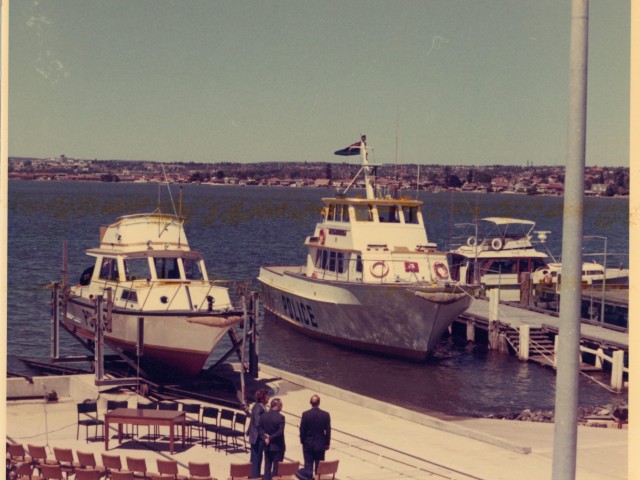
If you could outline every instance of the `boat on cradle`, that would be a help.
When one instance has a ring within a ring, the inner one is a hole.
[[[308,251],[306,266],[261,266],[258,279],[262,285],[264,308],[299,331],[316,338],[352,348],[420,361],[425,359],[446,329],[471,303],[473,290],[458,284],[450,278],[446,254],[437,250],[435,244],[428,241],[421,211],[422,201],[407,199],[376,196],[367,155],[366,138],[363,134],[361,141],[335,153],[339,155],[361,155],[362,168],[345,191],[331,198],[323,198],[322,218],[305,242]],[[364,173],[366,198],[348,198],[346,194],[361,172]]]
[[[229,329],[242,320],[242,312],[232,304],[228,288],[209,280],[201,253],[190,249],[183,227],[184,220],[178,216],[156,213],[123,216],[107,227],[100,227],[100,247],[86,251],[96,262],[82,273],[79,283],[66,289],[66,313],[61,322],[68,331],[93,343],[96,338],[97,297],[112,298],[111,320],[103,334],[104,342],[110,347],[135,354],[140,336],[143,338],[144,359],[170,367],[172,371],[192,376],[200,372],[206,360]],[[143,318],[142,330],[138,325],[138,318]]]
[[[512,301],[520,301],[521,285],[527,278],[533,284],[546,284],[555,288],[562,266],[549,253],[537,250],[532,241],[535,232],[539,244],[544,245],[550,231],[534,231],[536,223],[530,220],[500,217],[488,217],[480,220],[478,224],[469,224],[463,225],[474,229],[470,236],[462,236],[467,242],[455,246],[449,254],[451,266],[451,275],[454,280],[466,283],[479,285],[485,290],[499,288],[501,300]],[[583,262],[582,280],[584,286],[602,284],[604,266],[595,263]],[[628,269],[607,268],[605,283],[628,283]]]

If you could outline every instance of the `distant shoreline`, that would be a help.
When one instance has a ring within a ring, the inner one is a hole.
[[[200,185],[216,187],[246,187],[289,188],[320,189],[330,190],[331,189],[342,188],[342,186],[289,185],[247,184],[217,183],[200,182],[169,182],[170,185]],[[418,191],[429,193],[447,193],[452,192],[468,194],[495,194],[546,197],[563,197],[563,194],[536,193],[532,194],[525,192],[503,191],[494,191],[490,192],[479,190],[466,190],[451,188],[438,188],[434,189],[421,189]],[[10,177],[9,180],[16,181],[41,182],[80,183],[100,183],[107,184],[111,183],[128,184],[166,184],[166,182],[154,181],[138,181],[122,180],[115,182],[111,182],[98,180],[78,179],[46,179],[38,178],[34,179]],[[591,198],[620,199],[628,199],[631,195],[617,195],[609,196],[603,195],[587,194],[586,197]],[[397,191],[406,192],[415,192],[415,189],[407,189],[401,188]],[[360,187],[353,187],[357,191]]]

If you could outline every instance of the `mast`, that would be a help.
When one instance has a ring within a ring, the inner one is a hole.
[[[360,144],[360,150],[365,181],[366,194],[366,198],[371,200],[375,199],[375,197],[372,184],[371,184],[369,176],[370,176],[370,169],[368,161],[368,156],[366,148],[366,135],[362,134]]]

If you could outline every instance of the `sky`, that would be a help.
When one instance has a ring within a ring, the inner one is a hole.
[[[373,163],[407,163],[457,165],[564,165],[566,158],[571,0],[258,0],[12,0],[10,4],[9,57],[9,156],[46,158],[64,155],[75,158],[200,162],[344,162],[332,152],[356,141],[366,133]],[[630,0],[592,0],[589,5],[589,52],[586,165],[629,166]]]

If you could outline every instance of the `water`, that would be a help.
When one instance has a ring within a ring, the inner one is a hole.
[[[420,411],[456,415],[481,415],[519,411],[525,408],[540,409],[552,408],[555,397],[555,376],[554,371],[476,346],[445,339],[426,363],[416,364],[357,353],[307,338],[268,318],[260,326],[260,357],[265,363],[349,390]],[[9,185],[8,296],[8,371],[31,374],[18,357],[48,358],[50,353],[49,283],[61,278],[63,241],[68,240],[70,282],[74,282],[92,261],[83,251],[98,246],[99,226],[111,223],[117,216],[153,211],[160,200],[162,212],[173,212],[166,187],[148,184],[125,184],[10,181]],[[256,278],[261,264],[297,265],[304,262],[306,252],[302,244],[320,217],[320,199],[334,192],[318,189],[185,185],[183,189],[183,214],[189,218],[186,226],[190,247],[203,251],[210,275],[216,278],[239,280]],[[537,229],[553,231],[546,245],[556,254],[561,251],[562,198],[452,193],[421,193],[419,198],[426,202],[423,210],[430,240],[443,247],[453,234],[452,223],[471,222],[477,209],[479,216],[507,216],[537,221]],[[628,253],[628,200],[589,198],[585,201],[585,235],[608,236],[608,252]],[[579,404],[586,406],[621,401],[625,397],[613,395],[581,376]],[[62,334],[61,351],[62,355],[85,353],[70,336]],[[178,209],[179,189],[173,187],[173,201]],[[592,251],[602,251],[602,240]],[[225,342],[220,348],[221,353],[230,347]],[[620,256],[620,261],[627,264],[627,256]],[[218,351],[209,362],[217,360]]]

